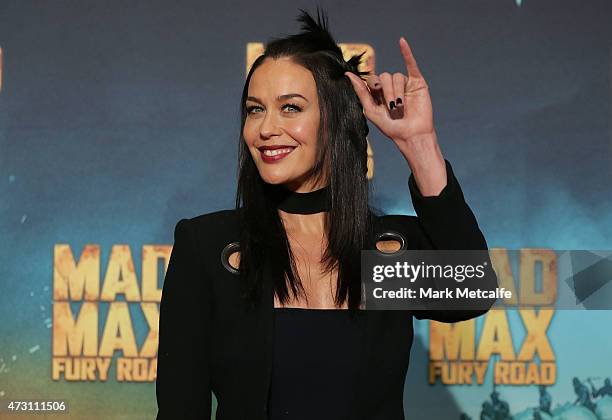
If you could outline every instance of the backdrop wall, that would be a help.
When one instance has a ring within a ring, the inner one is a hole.
[[[175,223],[180,219],[234,206],[239,122],[239,101],[247,64],[247,45],[297,31],[298,6],[314,12],[314,3],[258,1],[195,2],[129,1],[82,2],[21,0],[0,2],[0,256],[0,399],[66,399],[74,418],[153,418],[156,412],[155,387],[158,303]],[[491,248],[507,249],[612,249],[612,133],[611,129],[612,3],[604,1],[532,0],[392,1],[382,2],[319,2],[329,13],[331,32],[341,44],[364,44],[372,48],[376,72],[405,71],[397,42],[403,34],[408,40],[431,91],[437,132],[443,153],[451,163]],[[555,408],[601,419],[609,397],[591,398],[600,410],[597,414],[569,406],[584,389],[572,382],[575,376],[588,390],[601,388],[612,373],[610,311],[521,312],[511,308],[448,331],[428,321],[415,321],[415,339],[405,394],[407,418],[478,418],[494,387],[513,413],[532,419],[530,408],[539,407],[538,383],[544,384]],[[396,147],[371,125],[369,140],[372,151],[372,204],[390,213],[414,214],[407,185],[409,169]],[[443,338],[453,334],[484,352],[488,367],[469,353],[452,353]],[[520,362],[513,384],[495,377],[495,362]],[[538,344],[525,360],[520,360],[521,349],[536,333]],[[464,362],[472,383],[460,384],[457,362]],[[434,362],[448,374],[430,383],[429,376]],[[78,280],[84,280],[80,297]]]

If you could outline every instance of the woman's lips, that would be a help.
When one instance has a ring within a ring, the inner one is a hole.
[[[284,148],[270,149],[259,149],[262,160],[267,163],[274,163],[282,159],[288,155],[293,151],[294,147],[282,147]]]

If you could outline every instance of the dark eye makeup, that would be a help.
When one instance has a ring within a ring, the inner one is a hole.
[[[299,112],[303,109],[298,105],[293,103],[287,103],[282,106],[283,109],[287,107],[293,108],[295,110],[291,112]],[[247,106],[246,110],[248,114],[250,114],[256,109],[263,109],[259,106],[255,105],[250,105],[252,106]]]

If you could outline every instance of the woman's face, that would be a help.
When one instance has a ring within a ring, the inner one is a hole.
[[[307,192],[318,188],[322,185],[312,185],[307,181],[316,160],[320,114],[315,80],[309,70],[284,57],[275,60],[268,57],[252,74],[248,89],[248,97],[246,101],[247,116],[244,125],[243,136],[263,180],[270,184],[282,184],[293,191]]]

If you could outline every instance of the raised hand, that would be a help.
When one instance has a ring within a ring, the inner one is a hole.
[[[422,194],[426,196],[438,195],[447,183],[445,162],[438,145],[434,126],[432,104],[427,83],[419,69],[406,38],[401,37],[398,44],[406,66],[407,75],[398,72],[392,75],[386,72],[368,77],[367,83],[352,72],[346,72],[363,107],[365,116],[386,136],[394,141],[406,159],[415,177],[416,182]]]
[[[402,36],[399,41],[399,45],[406,67],[407,75],[398,72],[393,74],[386,72],[368,77],[367,84],[358,76],[350,72],[345,73],[349,78],[363,106],[365,116],[384,134],[391,139],[397,141],[408,140],[416,136],[432,134],[434,130],[432,104],[427,84],[420,71],[407,41]]]

